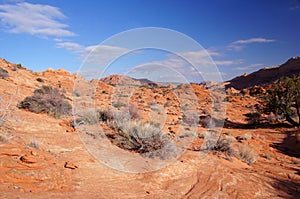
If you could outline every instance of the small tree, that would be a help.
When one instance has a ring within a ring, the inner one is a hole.
[[[295,78],[283,77],[278,80],[275,84],[273,88],[268,90],[263,96],[262,104],[264,105],[264,112],[268,114],[273,112],[276,116],[280,116],[290,123],[293,127],[294,126],[300,127],[300,78]]]

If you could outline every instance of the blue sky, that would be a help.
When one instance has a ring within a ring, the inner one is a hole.
[[[64,68],[71,72],[76,72],[82,64],[85,57],[95,46],[113,35],[133,28],[154,27],[168,28],[182,33],[192,38],[205,48],[218,67],[222,76],[226,80],[238,75],[256,70],[265,66],[277,65],[284,62],[291,57],[300,55],[300,25],[300,0],[225,0],[200,0],[196,1],[160,0],[143,1],[139,0],[115,1],[104,1],[80,0],[76,1],[66,0],[21,1],[15,0],[0,0],[0,57],[12,62],[21,64],[34,71],[43,71],[50,67],[55,69]],[[129,65],[140,65],[149,62],[171,63],[165,60],[171,58],[169,53],[156,53],[145,51],[135,56],[131,56],[131,60],[122,57],[110,73],[117,73]],[[192,55],[197,55],[190,52],[180,52]],[[187,66],[183,66],[180,71],[184,71]],[[192,76],[191,81],[199,81]],[[186,72],[187,77],[190,72]]]

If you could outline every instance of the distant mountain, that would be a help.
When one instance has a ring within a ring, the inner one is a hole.
[[[236,89],[240,89],[247,88],[257,85],[259,86],[273,83],[281,77],[286,76],[292,77],[296,76],[300,76],[300,56],[298,56],[290,59],[282,65],[269,67],[264,68],[249,74],[245,74],[241,76],[236,77],[226,83],[226,87],[228,88],[232,87]]]
[[[116,75],[111,75],[104,78],[102,78],[99,80],[107,84],[114,85],[120,84],[131,85],[136,85],[153,86],[157,86],[158,84],[151,81],[147,79],[137,79],[126,76],[121,75],[117,75],[115,74]]]

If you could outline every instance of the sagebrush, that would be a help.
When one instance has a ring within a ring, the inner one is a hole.
[[[71,106],[64,95],[60,93],[58,89],[47,86],[43,86],[42,88],[38,89],[35,90],[33,96],[26,97],[25,99],[18,104],[18,108],[26,109],[32,112],[37,113],[46,113],[52,116],[57,118],[66,115],[70,115],[71,113],[72,108]]]
[[[122,111],[114,112],[107,109],[99,109],[97,110],[90,110],[84,111],[77,116],[79,116],[76,121],[77,125],[85,124],[86,125],[91,125],[95,124],[99,122],[103,122],[109,126],[114,130],[114,134],[106,134],[113,144],[125,150],[136,152],[144,156],[152,158],[159,157],[157,158],[165,159],[173,157],[176,157],[176,147],[171,140],[168,134],[162,132],[159,126],[153,123],[140,120],[137,115],[136,110],[129,111],[129,113]]]

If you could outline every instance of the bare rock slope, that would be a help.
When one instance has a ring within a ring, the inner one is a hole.
[[[227,87],[233,87],[236,89],[240,89],[247,88],[258,85],[257,86],[269,84],[273,83],[281,77],[286,76],[292,77],[300,75],[300,56],[297,56],[290,59],[282,65],[264,68],[250,74],[245,74],[241,76],[236,77],[229,81],[229,84],[227,84]]]

